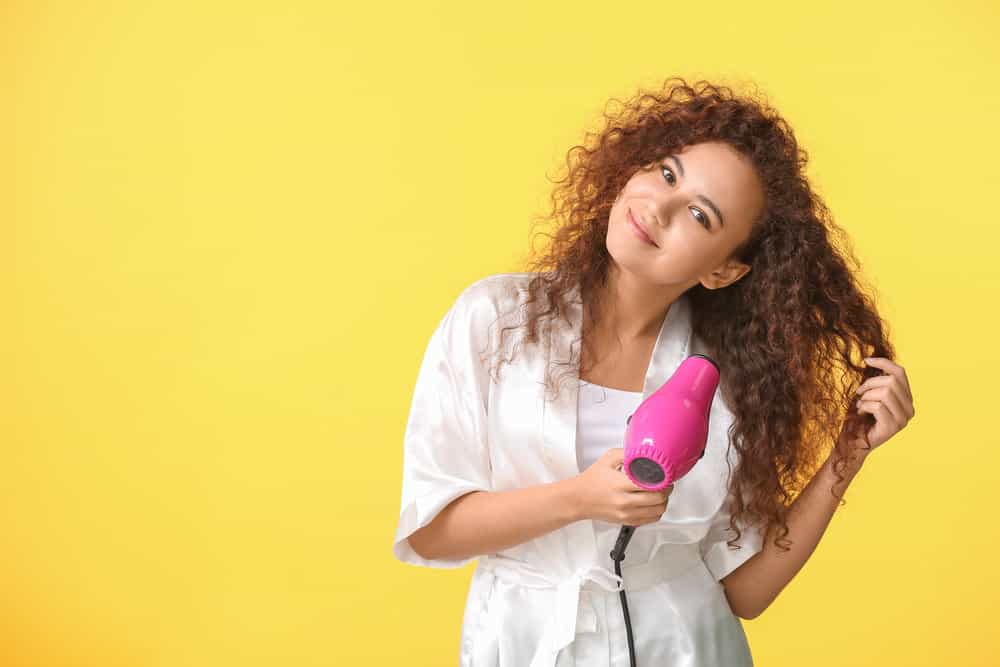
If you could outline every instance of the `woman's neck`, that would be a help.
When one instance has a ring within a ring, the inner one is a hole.
[[[612,265],[609,269],[606,286],[598,289],[597,297],[601,310],[601,321],[598,328],[599,337],[619,338],[624,342],[647,339],[658,334],[671,305],[688,288],[671,285],[657,285],[643,282],[633,274],[623,271]]]

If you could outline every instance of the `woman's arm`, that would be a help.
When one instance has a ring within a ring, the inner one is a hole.
[[[762,550],[721,580],[733,614],[745,619],[753,619],[761,614],[799,571],[814,551],[840,502],[830,491],[837,482],[833,469],[832,452],[823,465],[790,507],[787,519],[789,533],[785,538],[793,542],[786,552],[773,544],[776,527],[772,526],[767,532]],[[859,452],[849,463],[844,473],[845,479],[841,484],[846,485],[852,482],[868,454]]]
[[[467,560],[479,555],[494,553],[544,535],[579,520],[594,519],[634,526],[657,522],[665,511],[673,485],[662,491],[647,491],[635,486],[622,471],[624,448],[609,449],[581,473],[560,481],[500,492],[478,490],[466,493],[450,502],[428,524],[410,535],[410,548],[424,559]]]
[[[574,478],[506,491],[475,491],[458,497],[448,505],[427,525],[417,530],[408,538],[412,548],[423,558],[456,560],[500,551],[525,542],[563,527],[580,519]]]

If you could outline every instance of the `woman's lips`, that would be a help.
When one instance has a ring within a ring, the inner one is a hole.
[[[630,208],[627,211],[627,216],[629,225],[638,236],[649,244],[656,246],[656,244],[643,229],[638,223],[632,215]]]

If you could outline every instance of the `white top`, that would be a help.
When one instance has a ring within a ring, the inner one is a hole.
[[[628,417],[636,410],[643,400],[641,391],[632,392],[608,387],[581,380],[578,401],[577,428],[577,454],[578,464],[581,472],[585,470],[609,449],[623,446]]]
[[[637,528],[628,545],[619,578],[609,555],[621,526],[602,529],[598,521],[582,520],[497,552],[450,558],[424,558],[413,550],[407,538],[458,497],[473,491],[499,492],[556,482],[580,474],[580,465],[623,443],[626,416],[640,402],[637,395],[579,383],[579,367],[566,367],[582,335],[580,296],[573,293],[555,328],[542,328],[540,346],[524,346],[517,333],[530,273],[489,275],[464,289],[429,336],[417,376],[403,440],[401,504],[392,553],[400,562],[434,568],[457,568],[477,560],[466,601],[457,654],[459,667],[628,667],[628,649],[618,587],[626,589],[638,665],[682,665],[686,667],[751,667],[752,658],[740,620],[731,611],[720,580],[762,548],[762,532],[743,525],[742,550],[727,549],[729,475],[739,462],[739,451],[730,446],[728,432],[734,417],[718,389],[713,399],[705,455],[675,486],[661,520]],[[667,311],[645,375],[642,399],[663,385],[688,355],[704,351],[691,326],[689,304],[683,294]],[[511,361],[492,376],[481,354],[488,347]],[[555,399],[544,390],[547,369],[560,391]],[[504,327],[515,327],[500,340]]]

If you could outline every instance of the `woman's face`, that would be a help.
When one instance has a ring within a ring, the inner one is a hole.
[[[722,287],[742,277],[751,267],[729,259],[731,251],[749,236],[752,223],[765,205],[762,185],[750,161],[726,143],[706,142],[688,146],[675,154],[666,156],[648,171],[637,171],[622,189],[610,212],[606,243],[610,255],[620,268],[651,284],[678,284],[690,286],[699,282],[711,289]],[[643,228],[654,244],[642,240],[633,227],[630,216]]]

